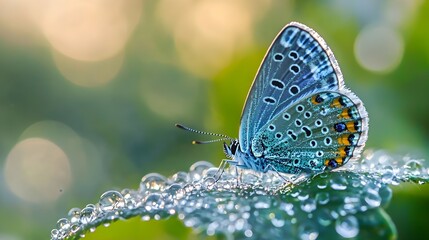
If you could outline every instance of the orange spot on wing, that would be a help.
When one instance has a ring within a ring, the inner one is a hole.
[[[316,105],[321,103],[319,102],[317,102],[316,99],[319,95],[315,95],[317,96],[313,96],[311,99],[311,102]]]
[[[348,112],[349,110],[349,108],[347,108],[342,111],[342,112],[338,117],[338,118],[342,118],[346,119],[351,118],[351,117]]]
[[[338,165],[343,165],[343,158],[341,157],[339,157],[334,160],[336,161]]]
[[[324,161],[324,165],[327,166],[329,165],[330,159],[327,159]]]
[[[355,132],[358,130],[355,128],[355,124],[352,120],[351,122],[347,122],[346,124],[347,128],[350,132]]]
[[[342,145],[348,145],[346,146],[350,145],[350,141],[348,140],[348,136],[350,135],[346,134],[344,135],[342,135],[337,139],[339,144]]]
[[[338,156],[341,157],[346,157],[347,156],[347,152],[345,151],[345,147],[344,146],[339,148]]]

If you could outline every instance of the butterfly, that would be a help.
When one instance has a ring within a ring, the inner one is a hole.
[[[273,171],[290,174],[317,173],[338,168],[350,161],[359,158],[368,136],[368,115],[361,100],[345,86],[342,73],[333,53],[321,36],[312,29],[303,24],[296,22],[291,22],[284,27],[273,41],[261,64],[248,94],[241,116],[238,139],[232,139],[230,144],[224,143],[224,151],[228,159],[228,163],[244,169],[250,169],[262,172]],[[186,130],[230,138],[224,135],[208,133],[191,129],[180,125],[176,125]]]

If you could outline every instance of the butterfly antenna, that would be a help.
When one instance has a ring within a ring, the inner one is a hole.
[[[211,143],[228,140],[235,140],[227,135],[215,133],[202,131],[193,129],[189,127],[179,124],[175,124],[175,126],[183,130],[189,131],[195,133],[204,135],[208,135],[212,136],[221,137],[220,139],[211,140],[207,141],[192,141],[192,144],[206,144]]]

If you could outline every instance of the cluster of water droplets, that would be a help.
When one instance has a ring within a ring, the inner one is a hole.
[[[388,238],[395,230],[372,231],[370,227],[379,228],[383,223],[384,215],[379,212],[391,199],[393,193],[388,184],[396,185],[403,181],[422,183],[429,181],[429,170],[422,160],[416,160],[405,157],[399,158],[391,156],[382,151],[373,152],[368,151],[361,161],[347,164],[341,171],[319,174],[315,176],[290,179],[296,184],[285,183],[284,177],[274,172],[264,173],[256,173],[252,171],[228,168],[219,176],[218,168],[207,162],[198,162],[192,165],[189,172],[178,172],[168,178],[156,173],[150,173],[142,178],[139,189],[124,189],[120,191],[108,191],[102,194],[98,203],[88,205],[81,209],[72,207],[67,217],[58,220],[56,228],[51,231],[51,239],[77,239],[85,236],[86,231],[95,231],[96,227],[102,224],[107,226],[113,221],[139,216],[145,221],[164,219],[175,214],[186,225],[205,235],[221,234],[239,239],[244,238],[270,239],[275,238],[293,238],[310,239],[336,237],[351,238],[371,233]]]

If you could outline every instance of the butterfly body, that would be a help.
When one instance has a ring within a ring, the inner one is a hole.
[[[264,172],[271,170],[283,173],[298,174],[304,172],[321,172],[327,169],[332,169],[342,166],[350,160],[358,158],[366,142],[368,129],[368,116],[361,100],[344,86],[343,77],[335,57],[323,39],[313,30],[303,24],[292,22],[281,31],[272,44],[265,57],[259,69],[248,95],[242,114],[239,132],[239,139],[235,140],[229,145],[223,146],[227,157],[232,158],[229,162],[239,167]]]

